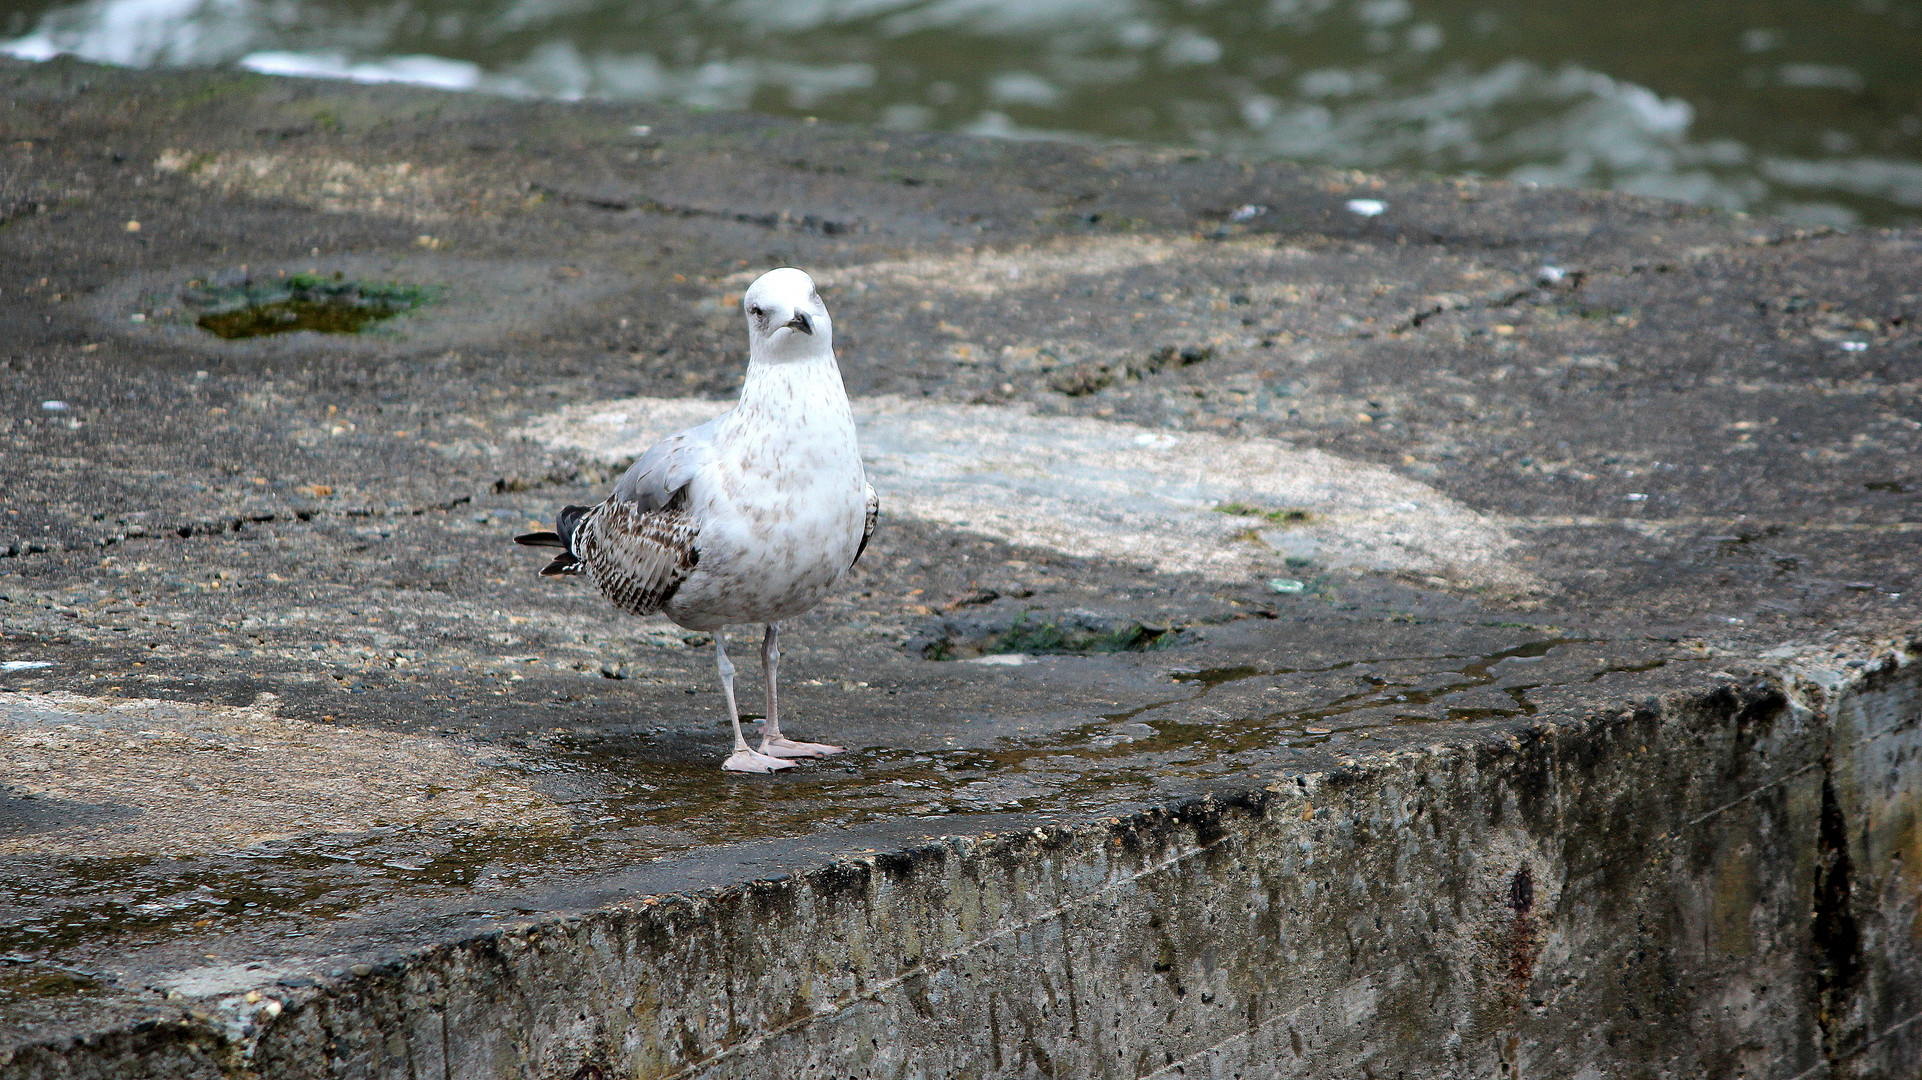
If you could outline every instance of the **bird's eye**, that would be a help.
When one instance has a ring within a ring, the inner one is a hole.
[[[757,306],[751,306],[749,309],[750,316],[756,319],[763,318],[765,314],[764,310]]]

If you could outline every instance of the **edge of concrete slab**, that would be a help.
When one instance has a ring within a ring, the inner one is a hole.
[[[91,1034],[0,1049],[0,1077],[104,1077],[981,1075],[1157,1076],[1254,1068],[1272,1075],[1389,1069],[1419,1076],[1512,1069],[1562,1076],[1608,1060],[1710,1073],[1880,1075],[1922,1051],[1922,965],[1916,883],[1922,876],[1922,641],[1910,641],[1853,670],[1785,664],[1699,690],[1505,728],[1487,736],[1341,761],[1338,768],[1099,822],[937,842],[692,894],[640,897],[593,913],[445,943],[306,988],[231,984],[157,1005],[148,1018]]]

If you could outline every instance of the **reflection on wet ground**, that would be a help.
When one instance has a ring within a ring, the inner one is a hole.
[[[160,943],[178,936],[242,929],[277,936],[298,952],[301,938],[330,926],[390,910],[397,896],[426,909],[454,906],[464,918],[510,917],[534,909],[517,905],[517,891],[744,841],[815,836],[908,817],[939,831],[967,831],[991,815],[1030,814],[1081,819],[1208,789],[1215,783],[1273,780],[1341,741],[1392,740],[1430,723],[1491,721],[1536,714],[1531,692],[1662,667],[1669,657],[1586,638],[1531,637],[1483,654],[1358,658],[1303,670],[1255,663],[1207,670],[1163,670],[1162,692],[1127,708],[1049,730],[1009,734],[942,747],[869,747],[777,777],[723,777],[713,769],[704,732],[652,727],[557,729],[507,740],[512,754],[496,761],[563,805],[574,820],[572,831],[547,836],[475,835],[450,822],[276,841],[248,849],[176,858],[67,859],[32,855],[34,895],[0,896],[10,914],[0,932],[0,961],[19,964],[89,945]],[[0,975],[37,994],[82,992],[90,982],[39,963]]]
[[[1201,5],[1183,0],[1090,0],[932,4],[903,0],[856,4],[529,2],[369,5],[349,0],[244,0],[208,5],[95,0],[13,6],[5,51],[34,60],[63,52],[117,64],[235,64],[262,72],[404,82],[515,94],[669,103],[701,109],[740,108],[917,129],[1138,140],[1361,167],[1475,174],[1678,198],[1732,210],[1771,211],[1819,225],[1922,220],[1922,8],[1912,0],[1844,5],[1696,5],[1588,0],[1552,5],[1510,0],[1250,0]]]

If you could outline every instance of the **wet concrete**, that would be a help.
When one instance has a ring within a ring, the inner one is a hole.
[[[1810,233],[1646,200],[1262,166],[1132,148],[1010,143],[210,74],[137,74],[57,62],[8,66],[1,169],[0,554],[0,810],[0,1075],[767,1075],[1145,1075],[1170,1068],[1247,1075],[1678,1069],[1788,1076],[1821,1066],[1878,1076],[1913,1058],[1913,778],[1916,492],[1922,489],[1922,236]],[[772,778],[722,776],[725,739],[705,636],[615,616],[575,583],[546,581],[507,538],[605,486],[646,411],[711,409],[740,377],[734,296],[756,268],[788,261],[816,270],[835,313],[847,381],[874,429],[885,525],[842,593],[783,635],[794,729],[856,749]],[[435,301],[362,332],[216,339],[193,324],[192,282],[310,274],[430,289]],[[997,508],[940,460],[985,435],[1022,498]],[[1091,446],[1139,479],[1105,494],[1097,476],[1050,477]]]

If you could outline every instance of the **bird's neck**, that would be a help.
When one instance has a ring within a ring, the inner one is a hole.
[[[741,392],[741,409],[779,415],[795,412],[805,415],[818,415],[823,406],[835,406],[838,412],[845,413],[848,407],[845,391],[835,359],[831,351],[823,350],[819,355],[776,362],[764,362],[758,358],[751,358]]]

